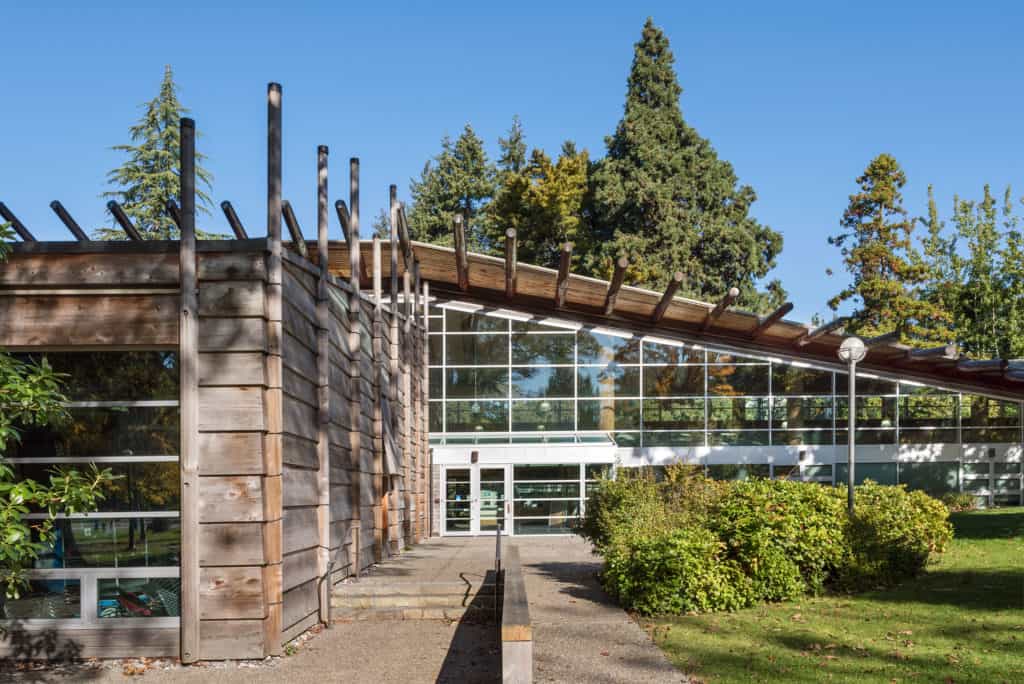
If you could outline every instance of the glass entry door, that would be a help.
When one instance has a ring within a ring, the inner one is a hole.
[[[472,465],[467,467],[446,467],[444,471],[444,535],[455,535],[494,534],[499,525],[506,535],[511,528],[511,506],[507,494],[510,488],[510,466]]]

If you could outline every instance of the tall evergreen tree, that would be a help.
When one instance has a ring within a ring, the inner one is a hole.
[[[841,222],[842,232],[827,241],[841,249],[846,268],[853,280],[827,303],[835,311],[843,302],[852,301],[856,307],[849,330],[859,335],[872,336],[899,331],[904,342],[924,345],[951,341],[947,337],[936,339],[950,315],[936,304],[922,297],[921,290],[928,279],[928,270],[910,242],[914,224],[903,207],[901,191],[906,181],[905,173],[890,154],[881,154],[870,162],[864,173],[856,180],[861,190],[852,195]]]
[[[928,190],[928,216],[918,219],[928,232],[921,240],[921,253],[912,252],[910,257],[918,259],[925,272],[924,281],[920,288],[920,297],[947,315],[918,322],[922,326],[931,328],[926,337],[939,340],[953,340],[957,337],[951,325],[954,321],[961,289],[962,260],[958,254],[956,237],[947,237],[945,222],[940,219],[933,188],[930,184]]]
[[[180,146],[179,119],[190,111],[179,102],[171,68],[167,64],[158,95],[144,106],[145,114],[130,130],[131,144],[115,145],[112,149],[126,153],[128,159],[119,167],[108,173],[108,182],[118,189],[104,193],[103,197],[117,200],[143,237],[149,239],[176,239],[179,234],[177,227],[166,211],[167,200],[177,198],[179,187]],[[201,165],[206,156],[196,152],[197,195],[196,200],[197,213],[209,214],[212,203],[209,192],[212,188],[212,174]],[[98,239],[125,239],[125,233],[112,221],[112,227],[103,227],[93,232]],[[199,230],[198,237],[212,237]]]
[[[408,218],[413,239],[450,246],[453,242],[452,229],[455,213],[461,214],[466,228],[468,248],[478,251],[487,251],[487,242],[483,225],[483,209],[495,190],[495,166],[488,160],[482,141],[468,123],[458,139],[453,142],[447,135],[442,139],[442,151],[426,164],[418,180],[412,180],[410,186],[413,201]]]
[[[608,276],[618,255],[624,252],[631,260],[630,278],[639,285],[661,287],[673,271],[681,270],[689,277],[683,293],[702,298],[716,298],[734,286],[741,290],[740,304],[760,311],[779,303],[785,294],[777,281],[765,292],[758,291],[758,282],[767,275],[782,247],[782,236],[748,215],[756,196],[752,188],[739,184],[732,166],[718,157],[711,144],[684,121],[679,102],[682,91],[674,69],[674,58],[665,34],[648,19],[637,44],[628,83],[624,114],[614,134],[606,139],[607,156],[597,163],[592,178],[592,209],[596,250],[586,259],[589,270],[597,275]]]

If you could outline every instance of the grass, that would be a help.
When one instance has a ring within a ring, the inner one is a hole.
[[[920,577],[895,588],[851,596],[826,596],[726,613],[643,620],[655,640],[679,669],[704,681],[725,684],[731,682],[1024,682],[1024,508],[1008,508],[951,515],[956,538],[945,554]]]

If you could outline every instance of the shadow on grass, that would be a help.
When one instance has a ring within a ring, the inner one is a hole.
[[[950,520],[954,527],[954,537],[958,539],[985,540],[1024,538],[1024,511],[1015,508],[1013,513],[995,509],[988,511],[981,511],[954,513],[950,515]]]

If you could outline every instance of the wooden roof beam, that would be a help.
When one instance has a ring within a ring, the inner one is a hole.
[[[515,298],[517,282],[517,235],[515,229],[510,228],[505,231],[505,294],[506,298],[510,299]]]
[[[229,201],[226,200],[221,202],[220,206],[224,215],[237,239],[247,239],[248,235],[232,205]]]
[[[899,331],[894,331],[869,338],[864,338],[863,341],[866,347],[869,349],[886,346],[899,342],[901,335]]]
[[[838,330],[847,324],[849,319],[846,317],[839,317],[830,322],[812,329],[810,328],[799,338],[794,342],[794,346],[801,347],[805,346],[816,339]]]
[[[766,316],[760,319],[755,327],[750,333],[750,339],[756,339],[763,335],[773,325],[782,319],[791,312],[794,306],[792,302],[785,302],[775,310]]]
[[[397,207],[398,225],[398,235],[401,251],[402,249],[404,268],[407,270],[412,268],[415,258],[413,248],[409,236],[408,223],[403,203],[399,202]]]
[[[1009,361],[1006,359],[995,359],[979,360],[965,359],[959,361],[956,366],[957,373],[964,373],[968,374],[979,373],[994,372],[1003,373],[1007,371],[1009,367]]]
[[[713,309],[709,311],[702,325],[702,332],[706,332],[735,301],[739,295],[739,289],[733,286]]]
[[[672,276],[661,299],[655,308],[651,319],[653,323],[657,323],[661,321],[665,314],[671,302],[682,283],[684,279],[684,274],[680,271],[675,271]]]
[[[942,346],[924,349],[911,349],[906,351],[905,358],[908,361],[939,360],[957,360],[959,353],[957,344],[951,343]]]
[[[284,220],[292,239],[293,244],[302,257],[308,258],[308,249],[299,224],[289,201],[284,199],[282,202],[282,213]]]
[[[6,222],[10,223],[16,234],[20,237],[22,241],[28,242],[32,242],[36,241],[34,236],[3,202],[0,202],[0,215]]]
[[[1003,375],[1003,379],[1010,382],[1019,383],[1024,383],[1024,371],[1020,370],[1006,370]]]
[[[340,199],[335,202],[335,207],[345,242],[351,249],[352,243],[350,236],[350,230],[351,218],[346,203]],[[370,282],[370,279],[365,262],[360,259],[361,281]]]
[[[573,245],[571,242],[565,242],[561,247],[559,264],[556,282],[555,295],[555,308],[560,309],[564,308],[566,301],[569,283],[570,268]]]
[[[59,201],[55,200],[50,203],[50,207],[61,221],[78,241],[88,241],[88,236],[81,228],[78,223],[74,220]]]
[[[141,241],[144,239],[132,223],[130,219],[118,202],[112,200],[107,203],[107,207],[117,222],[130,240],[137,241]]]
[[[469,270],[465,229],[463,222],[463,218],[461,214],[456,213],[454,217],[453,224],[455,255],[455,262],[458,286],[463,293],[469,291]]]
[[[612,278],[609,284],[606,296],[604,308],[604,315],[609,316],[613,313],[618,294],[623,283],[625,274],[628,267],[628,260],[626,256],[620,256],[616,261]]]

